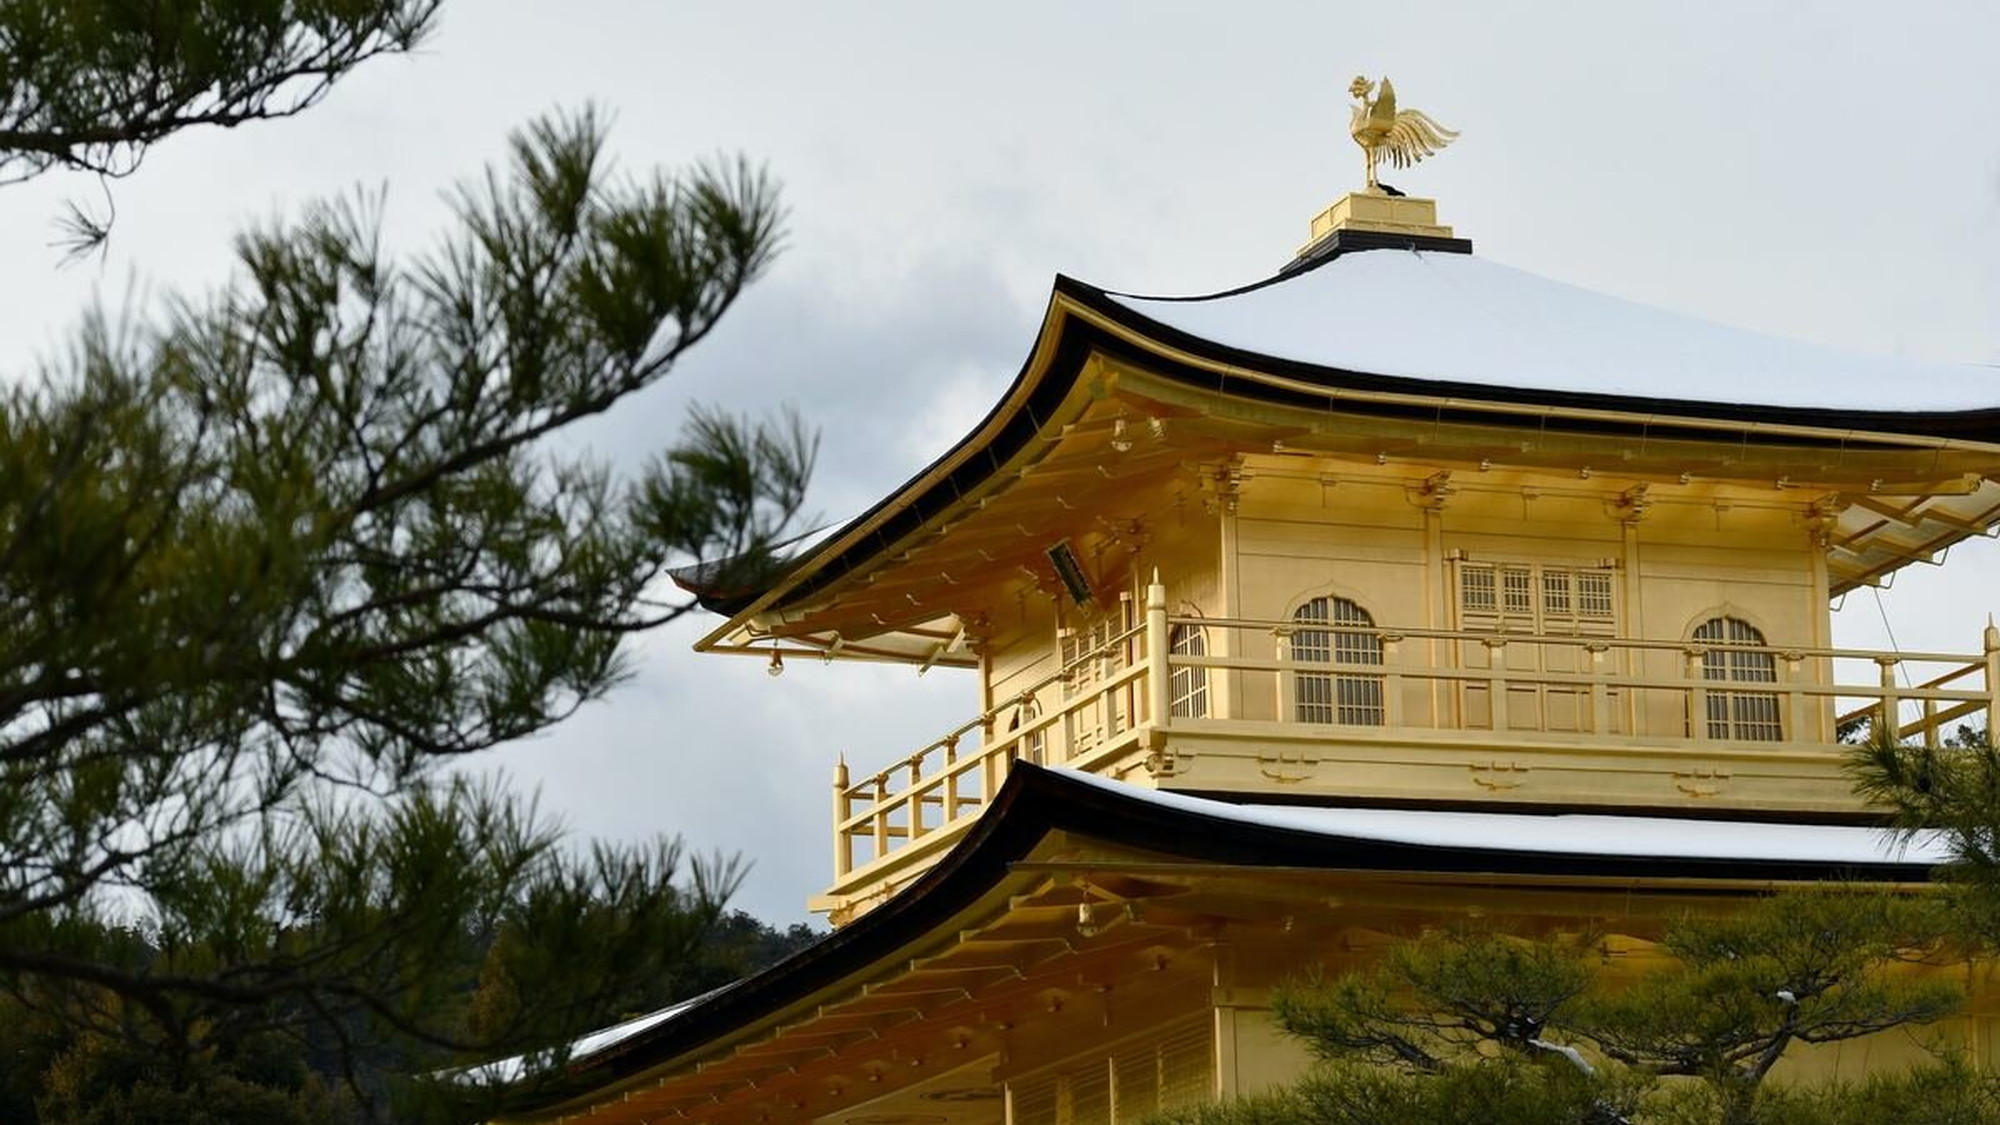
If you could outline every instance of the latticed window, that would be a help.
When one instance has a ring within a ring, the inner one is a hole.
[[[1046,728],[1039,728],[1023,736],[1016,750],[1018,757],[1036,765],[1045,764]],[[1008,725],[1008,732],[1012,733],[1032,724],[1039,718],[1039,707],[1034,698],[1030,697],[1019,707]]]
[[[1126,729],[1130,714],[1130,689],[1091,707],[1090,714],[1078,714],[1067,704],[1102,691],[1101,684],[1128,666],[1132,656],[1132,602],[1122,596],[1115,606],[1061,635],[1060,650],[1064,666],[1063,698],[1071,716],[1065,723],[1081,722],[1081,727],[1074,727],[1062,752],[1074,757]]]
[[[1293,615],[1296,626],[1291,635],[1291,658],[1302,663],[1348,666],[1380,666],[1383,662],[1382,644],[1369,612],[1348,599],[1320,597],[1305,602]],[[1311,671],[1298,673],[1295,678],[1295,709],[1298,722],[1356,725],[1382,725],[1385,720],[1382,679],[1379,674]]]
[[[1475,614],[1495,614],[1498,610],[1495,567],[1489,565],[1467,564],[1460,568],[1460,594],[1462,611]]]
[[[1059,1100],[1060,1082],[1054,1075],[1040,1080],[1010,1083],[1009,1092],[1011,1107],[1010,1119],[1015,1125],[1060,1125]]]
[[[1600,568],[1519,563],[1465,562],[1458,563],[1458,599],[1462,627],[1477,630],[1513,629],[1528,632],[1564,632],[1607,635],[1616,629],[1612,571]]]
[[[1080,1069],[1066,1076],[1061,1088],[1060,1119],[1064,1125],[1111,1125],[1112,1106],[1109,1067],[1104,1064]]]
[[[1693,639],[1707,646],[1701,658],[1703,680],[1737,684],[1775,684],[1777,680],[1775,658],[1770,652],[1735,649],[1730,646],[1764,646],[1766,642],[1760,631],[1745,621],[1731,617],[1710,618],[1695,630]],[[1706,694],[1706,729],[1709,738],[1746,741],[1781,741],[1783,736],[1778,697],[1774,692],[1710,688]]]
[[[1094,679],[1102,672],[1114,671],[1126,664],[1128,644],[1112,645],[1113,639],[1129,631],[1132,625],[1132,607],[1129,600],[1121,598],[1115,606],[1062,633],[1060,651],[1062,662],[1078,678]]]
[[[1576,592],[1576,616],[1586,620],[1612,621],[1614,615],[1611,574],[1603,571],[1577,571],[1572,573]]]
[[[1171,667],[1169,679],[1169,714],[1174,717],[1206,717],[1208,713],[1208,690],[1206,668],[1183,666]],[[1201,657],[1206,655],[1206,632],[1197,626],[1183,624],[1171,626],[1169,650],[1173,656]]]
[[[1101,1056],[1042,1075],[1008,1083],[1013,1125],[1136,1125],[1160,1113],[1211,1100],[1214,1096],[1215,1074],[1212,1025],[1208,1020],[1193,1020],[1164,1030],[1158,1037],[1128,1044],[1109,1057]]]
[[[1113,1057],[1116,1110],[1115,1125],[1136,1125],[1156,1114],[1207,1101],[1213,1097],[1214,1070],[1211,1025],[1206,1021],[1195,1021],[1167,1033],[1159,1041],[1128,1046]]]

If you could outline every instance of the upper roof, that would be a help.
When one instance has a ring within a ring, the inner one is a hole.
[[[1975,411],[2000,426],[2000,367],[1944,363],[1858,353],[1768,336],[1630,302],[1462,253],[1380,250],[1345,254],[1326,263],[1238,290],[1187,299],[1106,293],[1118,305],[1215,344],[1322,367],[1483,388],[1535,390],[1713,404],[1720,413],[1742,404],[1894,414]]]
[[[956,620],[930,605],[870,606],[852,622],[789,613],[872,567],[922,549],[926,574],[949,573],[961,590],[967,571],[1016,568],[985,550],[959,552],[942,529],[981,526],[980,510],[1003,491],[1033,492],[1040,467],[1083,449],[1110,368],[1125,372],[1118,392],[1143,410],[1147,382],[1170,398],[1247,406],[1235,426],[1169,427],[1170,464],[1272,448],[1274,431],[1254,418],[1288,417],[1287,449],[1336,416],[1343,439],[1420,424],[1428,435],[1455,426],[1533,430],[1520,463],[1531,466],[1541,436],[1595,443],[1628,474],[1728,477],[1843,494],[1831,535],[1830,582],[1835,594],[1879,578],[2000,522],[2000,368],[1864,355],[1761,335],[1579,289],[1468,254],[1385,247],[1379,234],[1369,243],[1303,261],[1268,281],[1207,296],[1179,298],[1121,294],[1058,276],[1041,329],[1016,380],[974,430],[905,485],[786,565],[762,589],[719,591],[688,582],[711,608],[733,616],[699,647],[739,648],[777,634],[816,650],[879,658],[961,663]],[[1414,459],[1448,455],[1446,441],[1406,440]],[[1688,465],[1690,442],[1709,451]]]

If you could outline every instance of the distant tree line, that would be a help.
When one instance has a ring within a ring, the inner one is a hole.
[[[194,1051],[164,1053],[142,1017],[113,991],[74,989],[56,1006],[45,996],[0,994],[0,1121],[10,1125],[358,1125],[388,1107],[400,1120],[467,1120],[474,1111],[430,1084],[411,1082],[413,1067],[424,1063],[390,1042],[356,1051],[321,1024],[283,1017],[213,1033]],[[674,969],[631,998],[629,1010],[601,1013],[606,1025],[720,988],[807,947],[823,935],[803,923],[773,928],[740,909],[712,915]],[[457,977],[467,1011],[505,1008],[514,985],[496,967],[494,940],[467,934]],[[95,942],[139,964],[160,955],[154,941],[136,928],[98,933]],[[365,1021],[356,1020],[352,1030],[365,1035]]]

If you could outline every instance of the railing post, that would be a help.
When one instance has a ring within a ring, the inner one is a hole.
[[[959,786],[961,778],[956,768],[959,736],[955,734],[948,737],[945,743],[945,762],[943,776],[941,780],[943,807],[942,813],[943,823],[949,824],[958,817],[960,810]]]
[[[1399,728],[1404,724],[1403,711],[1403,678],[1399,656],[1400,644],[1403,639],[1402,635],[1385,633],[1381,637],[1382,656],[1384,665],[1383,685],[1384,725],[1390,728]]]
[[[1811,697],[1801,690],[1803,675],[1803,656],[1795,653],[1785,653],[1784,657],[1787,677],[1787,694],[1791,741],[1797,742],[1808,741],[1809,734],[1813,741],[1818,741],[1818,733],[1811,720]]]
[[[879,859],[889,852],[889,842],[887,772],[876,774],[874,779],[873,818],[874,852],[873,859]]]
[[[1875,658],[1879,666],[1882,701],[1880,713],[1882,717],[1880,729],[1874,733],[1891,745],[1901,741],[1900,702],[1896,674],[1899,658],[1892,656],[1879,656]]]
[[[1507,639],[1503,637],[1492,637],[1484,639],[1489,655],[1489,670],[1492,674],[1489,683],[1489,711],[1492,731],[1499,732],[1510,728],[1509,709],[1509,690],[1507,672]]]
[[[1025,735],[1013,733],[1006,736],[1009,740],[1004,753],[993,753],[991,737],[982,745],[980,777],[982,807],[990,805],[1011,768],[1012,762],[1019,756]],[[1022,720],[1025,727],[1028,720]]]
[[[849,769],[842,756],[838,759],[834,773],[833,792],[834,871],[836,880],[843,878],[852,870],[853,862],[851,843],[845,829],[845,823],[852,812],[849,791]]]
[[[982,717],[980,728],[980,745],[979,800],[982,806],[990,802],[994,793],[993,780],[993,762],[996,756],[994,750],[996,729],[997,709],[989,709]],[[1009,753],[1018,752],[1011,747]]]
[[[1296,698],[1296,672],[1290,667],[1291,655],[1291,630],[1282,626],[1273,630],[1274,642],[1274,655],[1281,668],[1275,676],[1275,718],[1282,723],[1296,719],[1296,709],[1293,702]]]
[[[1610,729],[1610,715],[1608,689],[1605,682],[1606,672],[1606,655],[1609,649],[1608,644],[1592,642],[1586,645],[1590,663],[1591,684],[1589,689],[1591,710],[1591,731],[1599,735],[1608,734]]]
[[[1703,660],[1706,650],[1694,647],[1684,650],[1684,677],[1687,681],[1688,732],[1691,740],[1699,742],[1709,739],[1709,692]]]
[[[1170,627],[1168,623],[1167,591],[1156,568],[1146,592],[1145,647],[1147,665],[1145,694],[1149,720],[1157,730],[1165,730],[1170,724],[1170,674],[1169,665]]]
[[[1990,613],[1983,635],[1983,643],[1985,659],[1985,684],[1989,699],[1987,711],[1987,740],[1989,745],[2000,745],[2000,626],[1996,626],[1994,619]]]
[[[1101,748],[1119,733],[1121,727],[1117,708],[1119,689],[1113,687],[1111,683],[1118,670],[1118,664],[1108,645],[1097,657],[1097,681],[1101,686],[1098,692],[1097,709],[1097,728],[1092,743],[1092,749]]]
[[[911,760],[908,766],[909,775],[906,789],[905,800],[908,806],[906,842],[914,842],[924,831],[925,794],[920,757]]]

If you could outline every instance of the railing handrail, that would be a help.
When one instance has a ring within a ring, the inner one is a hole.
[[[1462,630],[1247,618],[1170,616],[1169,625],[1262,630],[1316,629],[1371,634],[1386,640],[1490,641],[1494,639],[1589,648],[1599,646],[1696,654],[1714,650],[1767,654],[1781,659],[1836,659],[1953,664],[1957,667],[1918,686],[1900,689],[1899,697],[1910,700],[1971,701],[1986,697],[1978,690],[1952,691],[1938,686],[1985,669],[1985,657],[1977,655],[1728,643],[1509,630]],[[1002,714],[1024,704],[1049,686],[1070,680],[1077,671],[1145,633],[1142,622],[1129,627],[931,741],[913,753],[851,783],[846,790],[855,797],[871,797],[913,767],[921,769],[927,759],[976,731],[983,731]],[[1241,657],[1192,657],[1169,653],[1168,662],[1175,666],[1224,670],[1334,672],[1380,667],[1384,665],[1289,659],[1263,662]],[[1664,689],[1682,682],[1604,674],[1537,671],[1532,678],[1545,683]],[[1786,687],[1816,696],[1864,696],[1880,690],[1873,685],[1794,684]],[[1477,669],[1421,668],[1418,678],[1473,680],[1498,678]],[[1055,724],[1061,712],[1049,711],[1008,734],[1011,738],[1024,737]],[[1879,708],[1880,701],[1841,717],[1841,721]],[[1731,690],[1756,690],[1753,685],[1731,682]]]
[[[1711,650],[1768,654],[1789,660],[1820,658],[1922,663],[1963,663],[1975,665],[1953,673],[1951,678],[1978,670],[1986,658],[1983,654],[1917,652],[1743,643],[1689,639],[1637,638],[1606,634],[1534,632],[1508,629],[1472,630],[1288,620],[1190,616],[1169,617],[1169,624],[1278,632],[1304,630],[1371,634],[1384,639],[1412,640],[1513,641],[1586,647],[1597,645],[1619,648],[1698,653]]]
[[[1488,681],[1526,681],[1536,685],[1674,690],[1687,688],[1693,681],[1683,677],[1653,677],[1613,672],[1603,673],[1429,666],[1409,667],[1377,663],[1204,656],[1168,654],[1169,666],[1231,671],[1320,673],[1350,676],[1385,676],[1385,669],[1415,680]],[[1788,692],[1827,697],[1857,696],[1880,692],[1880,686],[1809,682],[1796,680],[1704,680],[1707,690],[1745,693]],[[1904,700],[1983,701],[1989,697],[1986,691],[1969,689],[1899,688],[1897,695]]]
[[[868,796],[859,790],[876,785],[893,783],[896,772],[920,766],[933,754],[945,749],[975,730],[983,731],[1003,713],[1025,704],[1047,687],[1069,680],[1076,671],[1093,661],[1102,659],[1114,649],[1145,633],[1143,624],[1136,624],[1062,665],[1055,671],[1019,690],[911,754],[849,785],[847,790],[857,796]],[[1009,733],[1010,737],[1023,736],[1053,724],[1062,713],[1053,710],[1045,715],[1039,715],[1028,725]]]
[[[1057,709],[1036,720],[1034,724],[1009,732],[989,746],[982,746],[980,754],[959,759],[898,789],[880,794],[881,799],[892,804],[938,787],[948,778],[984,769],[984,758],[990,752],[1010,743],[1018,744],[1031,735],[1056,724],[1064,718],[1065,711]],[[879,809],[872,804],[879,794],[875,791],[861,792],[861,788],[895,772],[890,770],[850,786],[845,795],[857,800],[871,802],[870,806],[841,819],[836,825],[836,830],[855,828],[870,821]],[[1101,686],[1107,690],[1122,687],[1142,677],[1146,671],[1143,665],[1135,664],[1124,669]]]
[[[977,816],[1023,757],[1099,771],[1133,768],[1184,720],[1168,691],[1182,670],[1198,669],[1223,708],[1186,731],[1214,735],[1210,722],[1292,722],[1323,726],[1375,727],[1453,731],[1609,733],[1659,746],[1665,717],[1691,746],[1716,742],[1828,746],[1845,724],[1865,718],[1892,738],[1919,737],[1938,746],[1948,723],[1981,711],[2000,719],[2000,631],[1986,630],[1983,654],[1914,652],[1522,629],[1460,629],[1169,614],[1157,579],[1134,622],[1009,693],[916,751],[850,784],[845,765],[836,770],[834,830],[836,878],[875,878],[862,873],[900,853],[922,858]],[[1361,659],[1299,659],[1288,644],[1226,646],[1224,653],[1176,653],[1171,645],[1176,627],[1265,632],[1279,641],[1302,630],[1372,636],[1382,645]],[[1369,677],[1381,685],[1359,705],[1371,718],[1308,716],[1298,688],[1310,676]],[[1760,654],[1773,658],[1763,678],[1719,677],[1699,659],[1711,653]],[[1249,677],[1274,677],[1278,699],[1246,705],[1243,685]],[[1840,684],[1854,661],[1879,665],[1879,682]],[[1775,699],[1744,718],[1733,703],[1717,708],[1716,699]],[[1017,715],[1013,729],[997,731],[1002,715],[1039,700],[1035,716]],[[1924,664],[1922,683],[1905,687],[1901,668]],[[1663,717],[1656,705],[1661,692],[1679,700]],[[1574,658],[1539,652],[1540,648],[1579,650]],[[1670,670],[1654,653],[1685,658]],[[1058,683],[1079,688],[1043,698]],[[1869,702],[1841,714],[1847,700]],[[1462,646],[1485,647],[1483,659]]]

